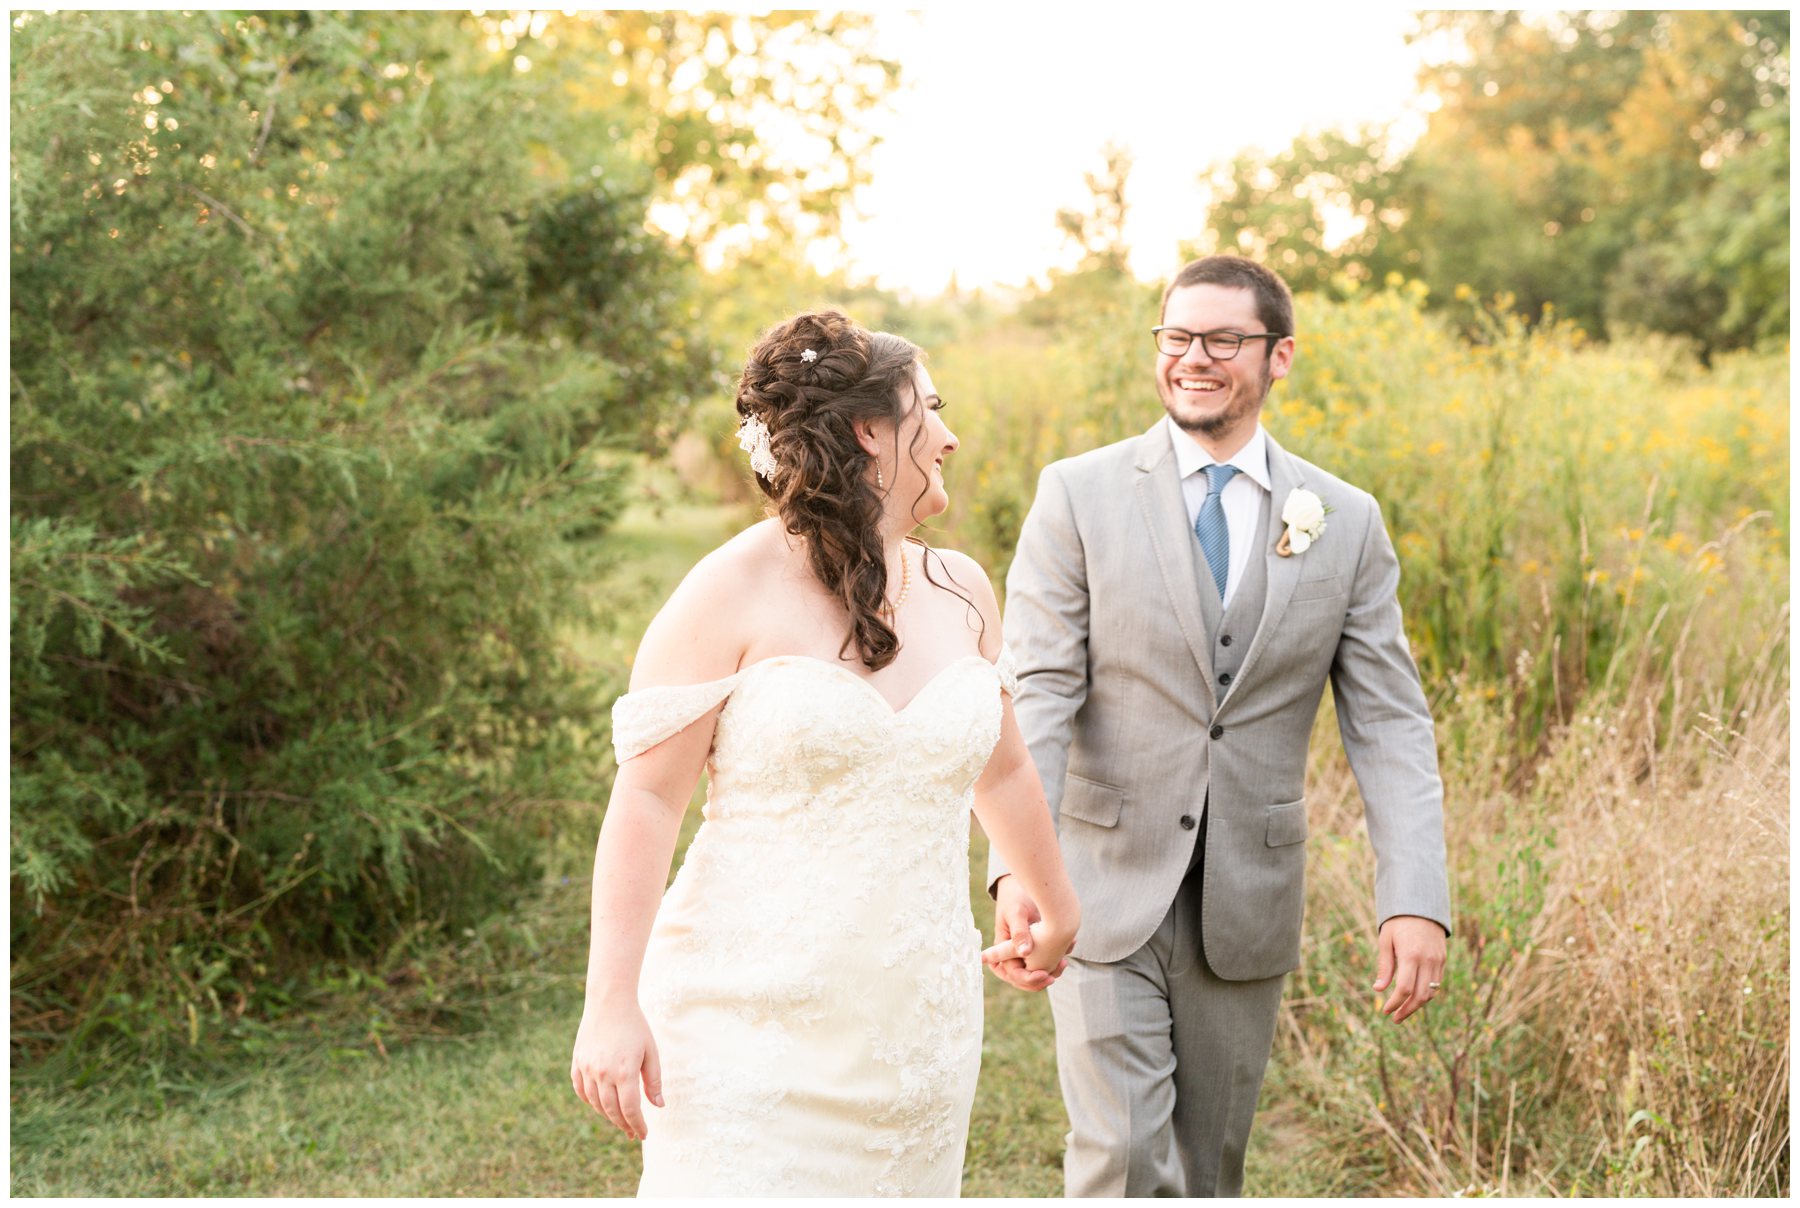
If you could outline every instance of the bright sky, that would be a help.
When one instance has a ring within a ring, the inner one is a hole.
[[[955,272],[960,286],[1022,285],[1076,259],[1054,222],[1058,208],[1089,209],[1084,173],[1100,171],[1102,146],[1112,138],[1135,156],[1127,192],[1127,234],[1134,273],[1147,280],[1163,279],[1177,266],[1178,244],[1201,232],[1207,202],[1202,173],[1248,146],[1278,151],[1302,131],[1409,117],[1415,136],[1424,119],[1413,94],[1421,48],[1404,42],[1414,20],[1406,11],[1363,6],[1225,9],[1127,4],[1064,6],[972,5],[881,15],[881,53],[902,62],[902,89],[876,125],[885,138],[872,157],[872,183],[859,195],[865,219],[845,224],[853,272],[887,287],[935,295]]]

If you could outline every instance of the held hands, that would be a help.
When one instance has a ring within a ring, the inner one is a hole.
[[[665,1106],[661,1090],[660,1063],[656,1045],[647,1023],[635,1001],[610,1006],[590,1001],[583,1015],[572,1056],[571,1079],[577,1096],[636,1141],[646,1139],[647,1128],[637,1088],[641,1077],[645,1097],[659,1108]]]
[[[1053,984],[1067,968],[1066,954],[1074,948],[1075,936],[1072,931],[1065,935],[1055,934],[1043,920],[1036,906],[1011,875],[1006,875],[997,883],[995,929],[996,943],[981,954],[982,961],[1002,980],[1021,990],[1040,991]]]
[[[1392,992],[1379,1011],[1393,1016],[1395,1023],[1402,1022],[1433,999],[1441,986],[1446,960],[1446,937],[1443,927],[1433,920],[1410,915],[1396,915],[1385,921],[1379,930],[1377,976],[1372,988],[1378,992],[1392,986]]]

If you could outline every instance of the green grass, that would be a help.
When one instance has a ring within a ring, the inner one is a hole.
[[[560,983],[515,998],[510,1017],[472,1036],[416,1042],[385,1057],[372,1050],[294,1041],[274,1060],[248,1062],[177,1094],[124,1077],[105,1087],[71,1090],[43,1079],[14,1079],[12,1194],[24,1196],[620,1196],[634,1193],[639,1170],[637,1149],[575,1098],[567,1082],[568,1053],[580,1012],[581,949],[565,941]],[[1053,1035],[1046,998],[1017,992],[988,977],[982,1072],[965,1164],[965,1196],[1060,1196],[1061,1149],[1067,1122],[1056,1084]],[[541,934],[581,934],[587,900],[585,883],[549,886],[535,909]],[[1306,1191],[1292,1184],[1290,1156],[1259,1145],[1252,1156],[1251,1188],[1259,1192]],[[986,846],[977,834],[972,853],[972,898],[980,926],[991,936],[991,909],[979,887]],[[1270,1138],[1291,1139],[1291,1131],[1265,1129]]]
[[[44,1084],[15,1085],[13,1108],[13,1195],[447,1196],[631,1195],[640,1164],[635,1147],[577,1100],[567,1084],[568,1053],[580,1012],[578,949],[561,954],[567,973],[561,984],[517,999],[513,1019],[471,1037],[416,1043],[385,1058],[369,1050],[318,1048],[234,1071],[158,1110],[156,1090],[123,1081],[107,1089],[67,1090]],[[1059,1195],[1061,1138],[1066,1123],[1056,1091],[1049,1015],[1044,998],[1019,994],[990,979],[984,1067],[964,1188],[971,1195]],[[538,907],[561,932],[586,914],[586,886],[574,881],[549,891]]]
[[[272,1068],[248,1070],[159,1113],[128,1089],[103,1095],[42,1091],[21,1096],[15,1087],[12,1190],[15,1195],[100,1196],[153,1195],[303,1196],[626,1195],[635,1189],[638,1162],[632,1146],[612,1138],[568,1090],[567,1051],[580,1006],[573,984],[521,1000],[512,1025],[459,1041],[420,1042],[385,1059],[368,1052],[295,1056]]]

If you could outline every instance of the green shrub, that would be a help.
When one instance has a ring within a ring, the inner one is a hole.
[[[609,148],[595,173],[573,179],[533,163],[533,79],[479,48],[457,18],[431,14],[65,14],[15,17],[12,46],[12,779],[13,1039],[30,1048],[69,1038],[186,1036],[279,1005],[320,962],[366,961],[427,932],[479,921],[535,880],[536,854],[562,803],[597,796],[586,734],[602,728],[597,691],[558,638],[582,614],[595,543],[622,504],[623,461],[600,450],[639,439],[711,371],[706,353],[663,338],[689,306],[688,272],[671,249],[644,233],[646,170]]]

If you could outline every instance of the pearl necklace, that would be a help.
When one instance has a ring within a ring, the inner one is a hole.
[[[903,545],[902,550],[902,585],[900,591],[891,605],[884,605],[884,609],[890,617],[895,616],[905,600],[910,589],[911,579],[910,564]]]

